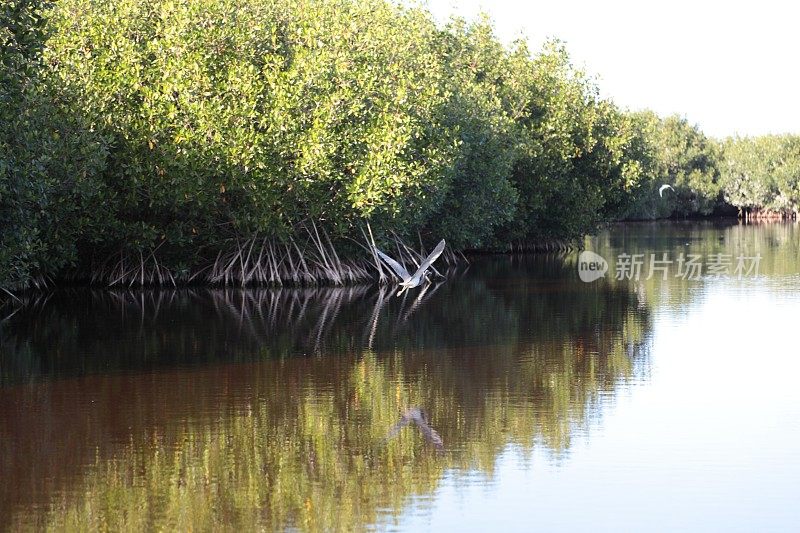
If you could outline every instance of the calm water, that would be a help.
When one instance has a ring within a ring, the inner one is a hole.
[[[291,290],[64,291],[38,298],[0,324],[0,528],[117,529],[490,530],[795,530],[800,522],[800,351],[797,346],[800,309],[800,227],[793,225],[636,224],[616,227],[586,242],[610,264],[606,277],[587,284],[578,279],[578,256],[481,257],[440,285],[399,298],[373,287]],[[698,256],[704,267],[730,259],[730,276],[683,279],[679,254]],[[622,254],[644,258],[640,279],[616,280]],[[408,408],[424,409],[428,422],[397,427]],[[734,275],[739,257],[761,257],[757,271]],[[648,280],[650,254],[669,261]]]

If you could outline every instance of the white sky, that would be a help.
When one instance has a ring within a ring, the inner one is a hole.
[[[425,4],[438,19],[444,21],[453,13],[470,19],[481,11],[487,12],[494,21],[498,36],[507,43],[524,34],[535,49],[548,37],[557,37],[565,42],[575,64],[598,76],[601,90],[621,106],[633,109],[649,108],[663,115],[677,113],[698,124],[707,134],[719,137],[735,134],[753,135],[800,131],[800,2],[761,0],[757,2],[614,0],[551,0],[530,2],[506,0],[428,0]]]

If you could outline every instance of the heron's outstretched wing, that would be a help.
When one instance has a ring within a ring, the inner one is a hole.
[[[411,419],[409,417],[403,416],[398,423],[393,426],[388,433],[385,439],[387,441],[393,438],[398,435],[401,429],[410,423]]]
[[[441,254],[444,250],[445,246],[445,241],[443,238],[436,247],[431,253],[420,265],[418,269],[415,273],[413,277],[421,276],[430,266]]]
[[[410,275],[403,265],[393,259],[376,248],[374,249],[380,257],[388,264],[403,281],[406,281],[412,277]]]
[[[394,425],[390,430],[384,440],[385,443],[397,436],[402,428],[408,425],[413,421],[425,438],[440,451],[444,450],[443,440],[437,431],[430,427],[422,410],[418,408],[409,408],[402,416],[399,422]]]
[[[426,425],[424,426],[418,426],[426,439],[439,450],[444,450],[444,444],[442,439],[438,432]]]
[[[425,438],[438,449],[442,450],[444,447],[442,438],[436,430],[429,426],[426,419],[422,416],[417,415],[412,417],[413,420]]]

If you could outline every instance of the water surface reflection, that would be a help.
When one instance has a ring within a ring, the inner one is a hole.
[[[107,529],[300,527],[310,529],[358,529],[371,525],[391,525],[412,497],[432,494],[443,478],[455,471],[492,474],[498,456],[510,443],[528,451],[539,447],[555,458],[568,454],[573,438],[597,422],[621,385],[646,375],[651,319],[634,290],[609,284],[582,285],[562,257],[479,259],[467,271],[427,291],[396,298],[375,288],[121,292],[64,291],[19,312],[1,327],[0,437],[3,443],[0,478],[14,482],[1,485],[0,512],[13,527],[74,527]],[[443,444],[441,453],[421,432],[407,427],[386,438],[410,407],[421,407]]]

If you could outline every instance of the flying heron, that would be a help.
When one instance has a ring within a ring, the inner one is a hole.
[[[376,248],[375,250],[382,260],[390,266],[401,280],[400,284],[402,288],[398,293],[398,295],[402,294],[405,290],[419,286],[425,279],[427,282],[427,270],[432,264],[441,254],[445,247],[445,241],[443,238],[431,253],[419,266],[415,273],[411,275],[402,264],[393,259]]]
[[[663,184],[659,189],[659,193],[660,197],[663,197],[663,192],[667,189],[673,190],[674,193],[674,189],[671,185],[667,184]]]

